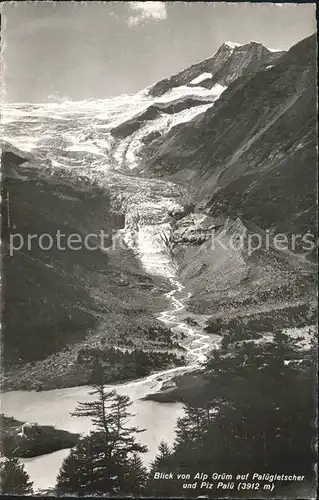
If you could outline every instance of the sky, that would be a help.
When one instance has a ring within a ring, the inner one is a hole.
[[[216,1],[210,2],[15,2],[2,4],[3,21],[2,28],[2,43],[4,98],[6,102],[47,102],[56,98],[78,100],[109,97],[122,94],[132,94],[154,83],[214,54],[223,42],[231,41],[243,44],[255,40],[273,49],[288,49],[297,42],[316,31],[315,4],[228,3]]]

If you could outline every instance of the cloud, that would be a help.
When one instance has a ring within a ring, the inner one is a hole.
[[[129,17],[128,21],[128,25],[132,27],[144,22],[151,20],[160,21],[166,19],[167,17],[166,5],[165,2],[151,1],[139,2],[129,2],[129,5],[132,10],[136,12],[136,15]]]
[[[119,20],[120,18],[120,16],[119,15],[112,11],[109,13],[109,16],[115,19]]]

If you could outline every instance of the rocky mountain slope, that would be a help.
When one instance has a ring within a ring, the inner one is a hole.
[[[186,123],[177,125],[153,140],[144,150],[143,168],[150,175],[157,175],[187,185],[189,189],[189,201],[195,204],[194,212],[176,222],[173,234],[175,258],[178,262],[179,275],[190,291],[189,306],[194,312],[212,314],[218,320],[226,315],[238,316],[239,323],[250,314],[259,312],[268,315],[271,310],[274,324],[291,308],[302,307],[308,322],[316,322],[311,311],[315,300],[314,292],[316,265],[311,262],[317,253],[308,249],[298,257],[293,252],[300,252],[300,239],[293,249],[289,239],[288,251],[279,251],[271,245],[269,249],[264,247],[266,230],[272,235],[282,231],[290,238],[297,234],[312,233],[314,243],[316,232],[316,95],[315,36],[296,44],[287,54],[280,53],[278,59],[236,79],[222,93],[217,101],[203,113]],[[247,249],[247,237],[250,233],[263,240],[262,248],[249,255]],[[230,247],[231,238],[243,239],[245,243],[243,251]]]
[[[262,66],[273,62],[285,52],[281,51],[271,51],[260,43],[254,41],[244,45],[228,42],[224,43],[213,56],[190,67],[176,74],[153,85],[149,90],[149,94],[154,97],[158,97],[171,90],[175,87],[184,85],[195,86],[199,84],[203,87],[210,89],[215,85],[229,86],[234,81],[241,76],[245,74],[254,73]]]
[[[150,143],[144,152],[148,172],[171,178],[180,182],[192,183],[194,198],[212,215],[223,213],[233,217],[242,217],[264,228],[272,228],[278,231],[290,232],[310,229],[313,233],[316,226],[315,212],[316,188],[314,181],[316,176],[316,39],[315,36],[303,40],[269,65],[262,66],[253,74],[246,74],[233,81],[213,106],[190,122],[175,127]]]
[[[316,252],[315,245],[317,228],[316,205],[316,63],[316,38],[312,36],[300,42],[273,61],[238,77],[224,90],[215,104],[192,120],[175,126],[144,147],[141,165],[144,175],[156,175],[188,186],[189,192],[188,200],[194,204],[194,211],[175,222],[172,239],[180,277],[190,291],[189,306],[194,313],[211,314],[218,318],[228,315],[245,315],[260,311],[273,311],[274,324],[286,308],[315,303]],[[285,251],[265,244],[267,231],[272,239],[277,232],[286,234],[288,243]],[[248,235],[262,241],[261,248],[249,254],[247,246]],[[309,231],[312,245],[301,248],[301,237]],[[234,238],[244,242],[242,249],[230,244]],[[174,79],[175,85],[184,80]]]
[[[127,159],[126,166],[132,163],[132,157],[138,156],[144,145],[159,137],[169,129],[180,123],[187,123],[194,117],[211,108],[228,86],[239,77],[252,74],[262,67],[278,59],[284,53],[279,51],[271,51],[259,43],[253,42],[243,45],[234,44],[230,42],[223,44],[213,56],[192,66],[173,76],[163,80],[144,90],[145,102],[142,111],[132,114],[128,120],[123,121],[111,129],[112,137],[119,139],[127,138],[125,147],[134,154],[126,154]],[[139,162],[138,160],[134,162],[135,167]]]
[[[178,274],[190,293],[188,307],[194,314],[209,314],[216,319],[241,315],[248,316],[259,312],[267,314],[273,310],[274,318],[282,314],[282,310],[294,306],[305,305],[308,311],[315,302],[315,286],[316,267],[315,263],[309,262],[289,251],[282,251],[272,247],[266,249],[264,237],[260,248],[249,252],[248,243],[250,236],[262,234],[259,229],[238,218],[235,220],[221,216],[215,217],[201,213],[187,215],[176,223],[173,235],[173,254],[178,264]],[[252,241],[256,244],[256,236]]]

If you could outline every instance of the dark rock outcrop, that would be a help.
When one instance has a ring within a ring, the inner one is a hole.
[[[144,145],[148,145],[149,144],[154,140],[160,137],[161,135],[162,134],[158,131],[153,131],[143,137],[141,140]]]
[[[51,426],[41,426],[36,424],[24,423],[0,414],[1,444],[3,456],[13,456],[21,458],[31,458],[76,446],[80,438],[80,435],[57,429]]]

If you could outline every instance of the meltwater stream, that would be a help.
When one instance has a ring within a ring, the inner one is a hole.
[[[115,389],[121,394],[129,396],[133,402],[132,411],[135,415],[131,423],[147,430],[140,435],[140,441],[147,445],[148,452],[145,456],[145,462],[149,463],[156,454],[160,442],[163,438],[170,444],[174,441],[176,419],[183,415],[183,405],[179,403],[159,403],[140,399],[149,394],[159,391],[164,382],[173,378],[176,374],[192,370],[199,365],[199,362],[205,359],[205,355],[212,346],[212,336],[202,334],[190,327],[180,319],[180,315],[185,307],[185,303],[188,297],[184,291],[184,287],[174,278],[169,279],[174,288],[166,294],[171,301],[171,308],[159,314],[158,319],[164,322],[172,328],[184,332],[192,341],[187,348],[189,356],[192,362],[186,366],[173,368],[157,372],[144,378],[119,385],[109,385],[107,389]],[[2,394],[1,411],[7,416],[12,416],[23,421],[36,422],[41,425],[53,425],[60,429],[64,429],[71,432],[88,433],[92,427],[89,419],[71,417],[70,413],[75,409],[78,401],[87,401],[91,399],[89,386],[76,387],[39,392],[35,391],[13,391]],[[53,487],[63,460],[68,454],[70,450],[61,450],[50,454],[28,459],[21,459],[34,484],[35,490],[44,489]]]
[[[132,175],[138,160],[143,137],[153,131],[167,127],[168,118],[161,116],[125,140],[116,140],[110,132],[111,128],[151,105],[152,100],[144,91],[134,96],[120,96],[116,98],[78,103],[67,102],[59,104],[20,104],[4,106],[2,118],[3,139],[23,151],[27,151],[36,161],[36,166],[51,175],[54,171],[65,172],[77,182],[84,178],[108,187],[126,215],[125,239],[128,245],[136,254],[145,270],[150,274],[165,276],[173,287],[166,295],[170,302],[169,308],[158,315],[158,319],[175,331],[185,334],[184,341],[189,365],[160,371],[142,379],[108,387],[128,396],[132,399],[133,424],[147,430],[140,434],[140,441],[147,445],[148,451],[144,462],[149,463],[156,454],[160,440],[165,439],[169,444],[174,441],[176,419],[183,414],[183,406],[179,403],[159,403],[143,399],[146,395],[159,391],[163,383],[173,378],[176,374],[192,370],[199,365],[218,337],[204,335],[198,327],[194,328],[182,320],[189,295],[182,284],[177,281],[174,265],[162,244],[163,238],[170,229],[167,217],[168,211],[178,208],[179,188],[173,183],[158,179],[148,179]],[[35,422],[41,425],[52,425],[59,429],[86,434],[92,427],[89,419],[69,416],[79,401],[91,400],[89,385],[41,392],[33,391],[12,391],[1,395],[1,411],[7,416],[11,416],[21,421]],[[70,450],[62,450],[54,453],[22,461],[34,484],[35,490],[53,487],[62,461]],[[169,117],[171,126],[190,119],[198,112],[202,112],[213,103],[186,110]],[[196,88],[184,88],[181,93],[196,93]]]

